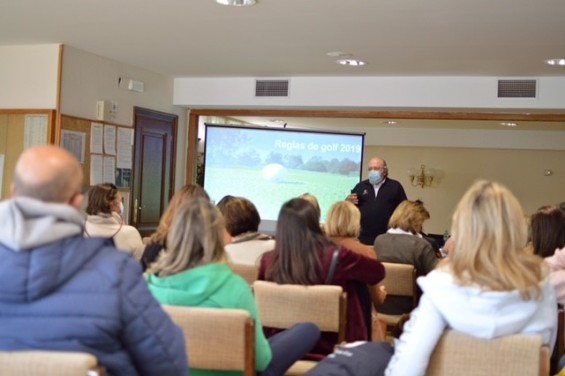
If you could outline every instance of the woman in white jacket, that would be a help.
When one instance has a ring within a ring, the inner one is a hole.
[[[508,189],[494,182],[478,181],[468,190],[459,203],[453,217],[452,233],[454,238],[453,249],[448,258],[439,264],[437,269],[417,281],[423,292],[419,305],[412,313],[397,344],[394,353],[385,372],[386,375],[424,375],[432,352],[444,329],[450,328],[471,335],[487,339],[519,333],[542,336],[546,344],[553,348],[556,336],[557,305],[553,289],[547,279],[547,272],[540,258],[523,250],[528,238],[522,210],[516,198]]]
[[[135,227],[124,224],[122,218],[123,206],[121,194],[115,185],[110,183],[104,183],[92,187],[89,192],[88,199],[88,204],[86,209],[87,217],[85,225],[85,236],[92,237],[104,237],[113,238],[116,248],[131,254],[139,260],[145,247],[139,232]]]

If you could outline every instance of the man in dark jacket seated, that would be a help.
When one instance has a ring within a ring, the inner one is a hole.
[[[0,350],[45,350],[87,352],[95,356],[111,375],[188,375],[188,368],[183,335],[151,295],[142,276],[140,263],[125,253],[116,250],[110,238],[83,238],[83,219],[78,210],[83,198],[81,191],[83,177],[81,166],[71,154],[55,146],[41,146],[26,150],[20,157],[16,165],[12,189],[13,198],[0,203],[0,299]]]

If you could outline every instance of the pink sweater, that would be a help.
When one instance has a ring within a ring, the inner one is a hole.
[[[554,255],[549,257],[545,258],[545,261],[549,267],[550,271],[549,279],[555,290],[557,301],[561,304],[565,304],[565,248],[555,250]]]

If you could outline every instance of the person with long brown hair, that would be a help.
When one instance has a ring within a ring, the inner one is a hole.
[[[530,218],[531,237],[533,252],[542,257],[549,257],[553,255],[557,249],[565,247],[565,213],[558,206],[549,205],[540,207]]]
[[[356,289],[356,283],[374,285],[383,279],[385,274],[384,268],[380,262],[336,245],[325,236],[319,225],[317,211],[311,203],[301,198],[295,198],[283,204],[279,213],[276,230],[276,242],[274,251],[265,253],[261,261],[259,273],[259,279],[284,284],[312,285],[325,283],[342,286],[347,295],[347,309],[348,317],[346,331],[346,341],[368,340],[367,326]],[[333,333],[322,333],[322,337],[312,354],[326,355],[332,352],[338,337]],[[330,272],[333,256],[336,251],[336,261],[333,276]],[[277,331],[269,328],[268,335]]]

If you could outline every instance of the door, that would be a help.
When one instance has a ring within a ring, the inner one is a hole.
[[[134,162],[131,212],[132,224],[138,229],[142,236],[147,236],[157,229],[160,218],[173,194],[174,186],[175,144],[178,116],[142,108],[134,107],[134,123],[135,131],[134,154]]]

